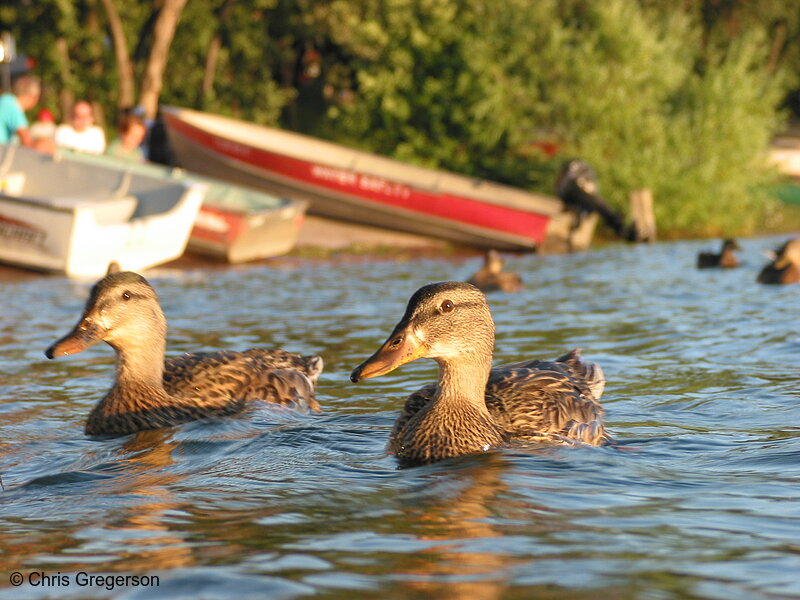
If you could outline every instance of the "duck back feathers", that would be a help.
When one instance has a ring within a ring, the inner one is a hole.
[[[491,424],[484,423],[481,429],[472,424],[464,428],[447,426],[459,430],[458,441],[446,448],[448,455],[460,455],[462,446],[469,446],[473,452],[485,448],[485,434],[471,440],[474,431],[489,431],[489,438],[496,440],[490,446],[514,439],[523,441],[578,442],[590,445],[602,445],[612,440],[604,427],[604,410],[598,401],[605,387],[605,378],[599,365],[582,359],[580,350],[576,349],[552,361],[534,359],[497,366],[490,371],[485,393],[486,406],[493,419]],[[431,383],[423,387],[409,396],[392,430],[387,448],[389,452],[401,455],[408,446],[406,430],[420,427],[423,423],[415,416],[428,410],[436,394],[436,384]],[[445,436],[439,432],[438,439],[442,447]],[[437,451],[443,457],[444,447]]]
[[[702,252],[698,254],[697,265],[698,268],[734,268],[741,265],[734,251],[741,249],[739,245],[735,239],[730,238],[723,240],[721,249],[719,253],[709,252]]]

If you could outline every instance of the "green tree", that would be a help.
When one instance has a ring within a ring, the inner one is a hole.
[[[25,0],[0,7],[0,25],[16,34],[19,47],[39,60],[38,71],[46,82],[45,105],[66,108],[77,97],[87,97],[110,116],[132,98],[154,109],[156,101],[202,109],[264,124],[278,124],[409,161],[552,193],[555,174],[563,159],[579,155],[596,167],[604,196],[624,211],[630,190],[648,186],[654,193],[660,232],[713,234],[743,232],[757,224],[774,206],[756,193],[772,176],[764,164],[764,152],[783,115],[776,109],[800,74],[800,15],[780,1],[704,0],[677,3],[666,0],[498,0],[230,0],[123,2],[116,0]],[[165,7],[172,7],[174,31],[171,46],[156,43]],[[162,58],[163,74],[150,61],[156,53]]]
[[[654,193],[660,230],[712,234],[753,228],[772,206],[754,191],[770,177],[762,159],[767,142],[779,123],[776,107],[785,88],[775,70],[766,68],[770,50],[763,31],[755,26],[729,44],[704,45],[702,23],[689,11],[648,8],[633,0],[611,0],[601,3],[505,0],[500,7],[476,0],[363,0],[329,2],[325,16],[331,39],[346,51],[351,72],[340,93],[345,100],[331,105],[327,130],[363,147],[402,159],[551,192],[557,165],[566,157],[581,156],[597,169],[603,194],[622,211],[633,188],[650,187]],[[553,160],[537,150],[543,141],[558,144],[561,153]]]

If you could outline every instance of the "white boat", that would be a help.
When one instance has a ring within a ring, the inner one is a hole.
[[[308,202],[276,195],[213,178],[199,176],[181,169],[156,164],[122,160],[111,156],[79,153],[61,149],[58,152],[69,158],[87,163],[113,167],[164,179],[198,182],[206,186],[207,190],[189,238],[188,250],[232,263],[241,263],[286,254],[295,246]]]
[[[89,164],[60,155],[52,156],[14,145],[0,145],[0,261],[35,270],[61,273],[75,277],[98,277],[103,275],[113,260],[123,269],[137,271],[175,259],[183,253],[205,192],[205,186],[199,183],[184,181],[169,181],[124,170]]]

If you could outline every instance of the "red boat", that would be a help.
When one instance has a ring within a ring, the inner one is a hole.
[[[162,111],[171,148],[180,164],[190,170],[280,194],[287,194],[310,201],[309,211],[326,217],[408,232],[476,246],[510,250],[566,251],[586,248],[590,243],[596,220],[594,215],[580,219],[565,207],[560,199],[486,181],[416,166],[298,134],[188,109],[164,107]]]

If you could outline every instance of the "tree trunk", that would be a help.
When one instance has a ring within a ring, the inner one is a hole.
[[[138,103],[143,107],[148,118],[154,118],[157,113],[159,98],[163,83],[163,75],[167,60],[171,43],[182,11],[188,0],[164,0],[163,4],[155,23],[153,34],[153,42],[146,66]]]
[[[91,34],[90,38],[91,42],[89,46],[92,60],[91,72],[93,81],[98,81],[102,76],[104,68],[102,59],[103,49],[100,41],[102,36],[100,20],[98,15],[96,2],[87,2],[88,14],[85,20],[86,28]],[[95,124],[105,129],[106,124],[106,117],[103,102],[90,90],[86,98],[92,106]]]
[[[212,39],[209,45],[204,68],[204,72],[201,95],[201,102],[204,109],[212,91],[218,62],[219,53],[222,43],[221,36],[217,33]]]
[[[771,49],[767,66],[769,72],[775,72],[779,64],[787,39],[787,26],[785,22],[780,22],[773,28],[773,36]]]
[[[220,32],[224,25],[236,1],[237,0],[227,0],[217,12],[217,31],[210,42],[204,67],[204,73],[201,92],[201,104],[204,108],[212,92],[219,58],[219,52],[222,46],[222,36]]]
[[[100,0],[106,13],[115,55],[119,80],[119,95],[117,101],[117,105],[119,109],[130,108],[134,105],[134,73],[128,50],[122,21],[113,0]]]
[[[68,43],[65,37],[59,36],[56,40],[55,45],[59,63],[59,68],[61,80],[61,90],[59,94],[59,105],[61,112],[62,120],[67,120],[75,101],[73,92],[72,77]]]

